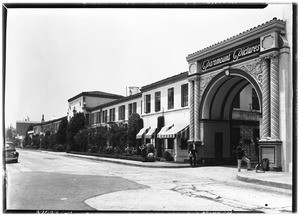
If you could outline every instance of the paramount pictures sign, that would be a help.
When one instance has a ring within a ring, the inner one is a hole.
[[[260,51],[260,45],[258,42],[257,44],[251,45],[250,46],[242,47],[237,48],[230,52],[217,58],[204,60],[201,65],[201,68],[203,72],[214,67],[222,65],[226,63],[235,62],[241,59],[242,58],[249,56],[253,54],[261,52]]]

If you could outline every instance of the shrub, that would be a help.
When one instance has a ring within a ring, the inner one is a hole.
[[[128,134],[127,141],[127,145],[128,143],[130,147],[136,146],[136,135],[139,131],[143,127],[140,120],[141,119],[139,114],[135,113],[131,114],[128,120],[128,127],[127,136]]]
[[[147,161],[154,162],[155,160],[155,158],[154,153],[149,153],[147,156]]]
[[[168,151],[165,151],[163,157],[164,159],[165,157],[166,161],[174,161],[174,159]]]
[[[57,143],[61,144],[65,144],[67,141],[67,130],[68,122],[67,118],[63,118],[65,119],[62,119],[59,125],[57,132]]]
[[[83,113],[75,113],[73,117],[71,119],[67,126],[67,141],[69,145],[71,150],[77,151],[81,148],[75,142],[75,136],[79,131],[85,127],[85,118]]]
[[[60,144],[56,146],[55,149],[56,152],[64,152],[65,150],[65,149],[64,145]]]
[[[155,149],[153,144],[149,143],[146,144],[147,150],[148,155],[150,153],[155,153]]]

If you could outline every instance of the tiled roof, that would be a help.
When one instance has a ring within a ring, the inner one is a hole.
[[[119,99],[124,97],[125,96],[110,93],[106,92],[98,91],[86,91],[88,92],[83,92],[69,99],[68,102],[69,102],[79,97],[84,96],[88,96],[101,97],[108,98]]]
[[[262,24],[245,31],[236,35],[226,39],[220,42],[214,44],[208,47],[202,49],[193,53],[188,55],[188,57],[198,54],[207,50],[211,49],[216,46],[224,43],[228,41],[233,40],[241,36],[257,29],[258,28],[260,28],[266,26],[268,24],[274,23],[279,21],[284,22],[283,20],[277,19],[276,17],[274,18],[273,19]]]

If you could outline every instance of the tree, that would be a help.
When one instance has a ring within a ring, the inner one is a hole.
[[[27,130],[26,133],[24,141],[25,145],[25,147],[30,147],[31,145],[31,141],[32,143],[30,136],[29,137],[28,132],[33,130],[33,125],[30,125]]]
[[[67,118],[63,118],[65,119],[62,119],[59,125],[58,132],[57,130],[56,140],[58,144],[66,144],[67,140],[67,132],[68,122]]]
[[[141,119],[139,114],[134,113],[129,117],[128,121],[127,142],[130,147],[132,147],[136,146],[137,142],[136,141],[136,136],[139,131],[139,130],[143,128],[143,120]]]
[[[163,140],[161,139],[157,139],[157,155],[158,157],[162,157],[163,153],[162,154],[163,148]],[[159,132],[164,125],[164,116],[159,116],[157,119],[157,132]]]
[[[79,149],[78,145],[76,145],[74,138],[77,133],[82,129],[85,127],[85,118],[83,113],[75,113],[73,117],[71,119],[67,126],[67,142],[69,146],[70,150],[76,151],[80,150]]]
[[[8,128],[6,131],[6,139],[10,140],[14,139],[13,138],[12,128]]]

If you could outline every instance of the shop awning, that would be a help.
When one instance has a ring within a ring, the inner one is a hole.
[[[142,128],[136,136],[136,139],[141,139],[143,136],[147,131],[150,127],[146,127]]]
[[[154,138],[156,129],[157,128],[151,127],[149,131],[146,133],[145,138],[148,139]]]
[[[163,138],[188,138],[188,133],[189,123],[178,123],[180,124],[176,124],[171,128],[163,133]]]
[[[162,138],[160,139],[167,138],[166,135],[167,135],[166,132],[175,125],[173,123],[172,125],[168,125],[163,127],[157,135],[157,138]]]

